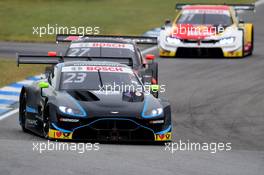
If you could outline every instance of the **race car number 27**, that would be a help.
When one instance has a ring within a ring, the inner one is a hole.
[[[73,56],[71,57],[78,56],[83,56],[87,54],[90,50],[89,48],[74,48],[76,49],[71,49],[71,53],[67,56]]]

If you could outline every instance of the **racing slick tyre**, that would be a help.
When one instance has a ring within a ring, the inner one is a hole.
[[[25,92],[23,92],[20,98],[19,113],[19,119],[22,130],[22,131],[26,132],[29,131],[25,128],[26,112],[26,101],[27,97]]]
[[[238,29],[243,31],[242,38],[242,42],[241,40],[242,44],[242,52],[241,56],[237,57],[232,57],[235,58],[242,59],[246,57],[244,56],[249,54],[245,54],[245,42],[246,44],[245,37],[245,33],[244,29]]]
[[[254,48],[254,28],[252,25],[251,39],[251,50],[248,55],[251,56],[253,54]]]
[[[49,139],[49,132],[50,126],[49,111],[49,107],[47,107],[49,106],[45,107],[45,109],[43,113],[43,137],[47,139]]]

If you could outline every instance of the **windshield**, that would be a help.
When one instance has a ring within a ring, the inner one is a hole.
[[[138,87],[142,86],[137,78],[131,70],[123,67],[118,67],[96,66],[77,66],[79,67],[74,66],[74,72],[72,66],[69,66],[72,68],[66,67],[62,71],[60,86],[60,90],[100,90],[104,89],[116,91],[133,91]],[[131,88],[125,90],[120,88],[126,86]]]
[[[184,24],[203,25],[212,25],[217,26],[221,25],[224,26],[228,26],[232,25],[232,19],[228,11],[224,11],[216,13],[215,13],[212,11],[196,11],[198,12],[192,11],[184,11],[181,15],[177,21],[177,24]]]
[[[128,58],[132,58],[133,61],[135,61],[138,59],[133,59],[136,57],[136,53],[133,45],[132,44],[114,43],[109,43],[89,42],[84,42],[82,43],[72,43],[66,53],[66,56],[75,57],[75,56],[82,57],[103,57]],[[139,64],[136,61],[135,64]]]

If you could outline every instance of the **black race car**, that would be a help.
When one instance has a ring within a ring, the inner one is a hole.
[[[148,53],[145,57],[143,57],[139,48],[138,44],[157,45],[157,37],[132,36],[122,36],[100,35],[87,35],[83,36],[75,35],[57,35],[56,40],[58,42],[69,42],[70,44],[64,56],[73,57],[101,57],[105,59],[106,57],[123,58],[131,58],[131,67],[140,77],[144,79],[144,83],[153,84],[158,84],[158,63],[154,62],[155,56]],[[154,93],[153,95],[158,97],[158,93]],[[123,59],[120,59],[121,64]],[[51,54],[55,54],[52,51]]]
[[[138,77],[129,66],[114,62],[90,61],[90,58],[76,58],[78,61],[71,61],[75,58],[58,57],[18,55],[18,64],[54,64],[53,72],[46,73],[46,78],[39,81],[31,85],[22,87],[20,96],[19,117],[20,125],[24,131],[31,131],[46,138],[55,140],[66,139],[92,141],[171,141],[171,113],[170,104],[164,100],[155,98],[152,94],[148,92]]]

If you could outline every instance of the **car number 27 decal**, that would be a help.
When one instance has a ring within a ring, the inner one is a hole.
[[[71,49],[69,54],[67,55],[72,57],[77,56],[83,56],[87,55],[87,54],[90,50],[90,48],[75,48]]]

